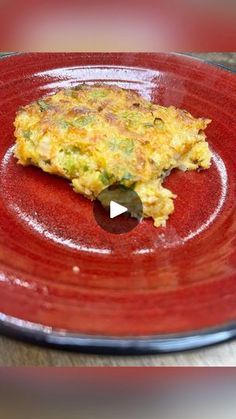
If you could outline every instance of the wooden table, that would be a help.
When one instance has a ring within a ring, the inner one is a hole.
[[[88,355],[42,348],[28,344],[23,343],[4,337],[0,337],[0,366],[92,366],[185,366],[236,366],[236,341],[219,345],[211,348],[179,354],[170,355],[148,356],[125,357],[111,356],[102,356]],[[217,62],[236,70],[236,53],[213,53],[209,54],[193,54],[205,59]]]

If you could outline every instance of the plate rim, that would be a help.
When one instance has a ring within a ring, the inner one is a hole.
[[[231,322],[219,327],[215,327],[198,330],[188,333],[181,334],[181,333],[161,335],[145,336],[133,336],[132,338],[120,337],[112,337],[74,333],[66,331],[62,329],[57,329],[17,318],[0,312],[0,332],[7,337],[15,338],[22,341],[39,345],[45,347],[60,349],[100,355],[139,355],[166,354],[175,353],[198,349],[211,346],[231,340],[236,338],[236,322]]]
[[[194,60],[217,67],[220,70],[226,71],[231,73],[236,74],[236,69],[231,68],[223,64],[217,63],[213,61],[203,58],[191,55],[193,53],[179,52],[160,52],[162,51],[156,52],[146,52],[131,52],[130,53],[135,54],[164,54],[174,56],[178,56],[182,57],[187,58],[194,61]],[[0,55],[0,60],[4,59],[8,59],[15,56],[22,56],[34,54],[64,54],[68,53],[68,54],[72,53],[77,54],[114,54],[129,54],[130,52],[114,51],[105,52],[97,51],[96,52],[90,51],[85,52],[77,51],[72,52],[68,51],[58,51],[52,52],[40,51],[18,52],[11,52],[1,53],[4,55]]]

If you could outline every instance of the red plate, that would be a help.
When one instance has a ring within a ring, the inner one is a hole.
[[[236,168],[236,77],[234,73],[202,61],[176,54],[90,53],[44,54],[20,54],[0,60],[1,169],[0,232],[0,316],[2,331],[42,343],[98,351],[137,353],[186,349],[221,341],[236,335]],[[196,116],[205,116],[213,120],[207,131],[209,143],[214,154],[212,167],[208,171],[183,173],[176,170],[165,183],[178,196],[175,202],[175,211],[165,228],[156,229],[150,220],[145,220],[129,233],[117,236],[103,231],[94,220],[91,202],[74,193],[66,180],[51,176],[33,167],[22,168],[12,156],[14,140],[13,123],[16,111],[19,107],[59,88],[76,84],[82,81],[112,83],[138,91],[145,97],[166,106],[173,105],[186,109]]]

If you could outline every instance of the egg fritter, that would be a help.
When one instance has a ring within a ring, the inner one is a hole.
[[[207,169],[210,165],[211,155],[204,131],[211,120],[203,118],[195,118],[185,110],[178,109],[173,106],[165,107],[149,102],[133,91],[102,84],[93,86],[82,84],[74,88],[64,89],[50,96],[47,96],[24,107],[19,110],[14,123],[16,140],[15,155],[21,165],[36,165],[46,172],[68,178],[72,183],[74,190],[93,201],[102,190],[113,184],[120,184],[134,189],[138,194],[143,204],[144,217],[153,217],[155,227],[164,226],[168,217],[174,210],[173,198],[176,196],[170,191],[162,186],[163,181],[173,168],[184,170]]]

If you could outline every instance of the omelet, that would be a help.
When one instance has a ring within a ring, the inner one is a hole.
[[[75,192],[79,193],[91,200],[96,199],[102,190],[112,185],[122,185],[137,192],[143,204],[143,216],[152,218],[156,227],[165,225],[169,216],[174,210],[174,194],[163,186],[164,179],[175,168],[183,171],[210,168],[211,154],[204,131],[211,120],[206,118],[195,118],[185,110],[178,109],[173,106],[165,107],[146,100],[133,91],[103,84],[82,84],[72,88],[61,90],[25,106],[18,111],[14,124],[16,141],[15,156],[22,165],[36,165],[46,172],[64,177],[70,180]]]

